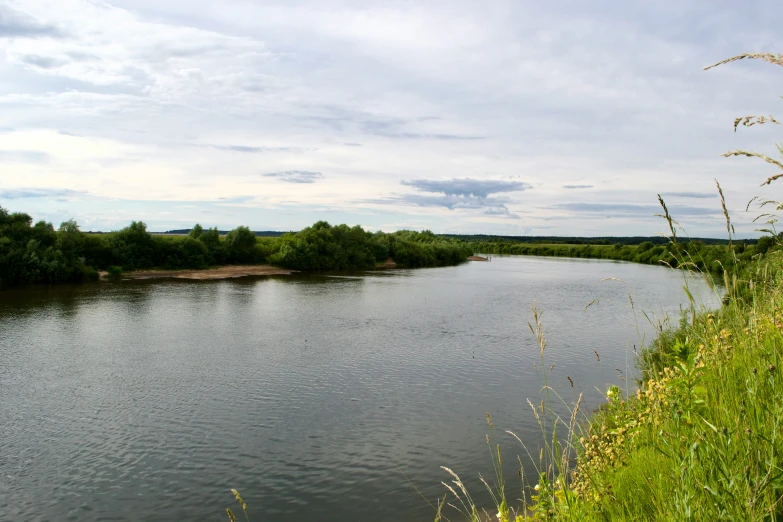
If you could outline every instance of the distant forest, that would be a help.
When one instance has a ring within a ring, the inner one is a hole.
[[[662,236],[611,236],[589,237],[557,236],[514,236],[471,234],[435,234],[437,236],[471,242],[513,242],[543,244],[594,245],[611,245],[615,244],[628,245],[637,245],[648,242],[658,245],[669,243],[669,238]],[[728,239],[708,238],[696,238],[690,239],[708,245],[725,245],[729,243]],[[280,237],[289,232],[273,231],[252,231],[257,237]],[[191,229],[176,229],[159,233],[166,235],[187,235]],[[746,239],[734,241],[751,245],[756,243],[757,239]],[[221,236],[229,233],[226,229],[217,231]]]
[[[505,236],[476,234],[472,235],[452,234],[444,234],[442,236],[467,241],[546,244],[587,245],[637,245],[648,242],[657,245],[663,245],[669,242],[670,238],[663,236],[611,236],[589,237],[554,236]],[[690,238],[691,241],[696,241],[706,245],[725,245],[729,244],[729,239],[703,238]],[[756,244],[757,239],[744,239],[742,240],[734,240],[735,243],[743,243],[749,245]]]
[[[251,231],[255,236],[260,237],[280,237],[289,232],[273,231]],[[190,233],[192,229],[176,229],[158,233],[164,235],[186,235]],[[230,232],[226,230],[218,230],[219,235],[223,236]],[[156,234],[155,231],[151,233]],[[291,231],[292,233],[296,232]]]

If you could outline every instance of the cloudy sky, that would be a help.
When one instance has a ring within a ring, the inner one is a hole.
[[[296,230],[319,219],[385,230],[430,228],[435,232],[549,235],[651,235],[663,231],[655,194],[662,193],[673,213],[691,236],[721,236],[726,233],[714,180],[721,182],[739,236],[753,236],[752,215],[743,211],[752,196],[777,197],[779,187],[758,187],[775,170],[747,158],[721,158],[720,152],[745,147],[771,154],[782,129],[769,125],[732,132],[733,117],[749,114],[783,114],[783,69],[761,62],[739,62],[704,72],[702,67],[741,52],[783,52],[779,27],[783,6],[778,0],[532,1],[339,1],[71,0],[0,0],[0,206],[56,223],[74,217],[85,230],[113,230],[141,218],[153,231],[189,227],[196,223],[224,228],[245,224],[256,230]]]

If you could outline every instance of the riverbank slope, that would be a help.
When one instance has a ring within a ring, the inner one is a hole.
[[[762,521],[783,519],[783,316],[783,252],[777,251],[752,261],[734,277],[727,278],[724,305],[716,311],[700,310],[698,303],[692,303],[691,317],[685,315],[678,330],[662,330],[654,343],[640,355],[641,376],[638,389],[631,387],[624,391],[613,385],[606,393],[606,402],[597,412],[581,412],[579,400],[570,403],[571,419],[556,418],[545,404],[534,409],[536,419],[551,436],[541,453],[540,475],[529,481],[524,507],[540,520],[725,520]],[[514,520],[501,489],[497,495],[501,520]],[[542,324],[535,318],[533,328]]]

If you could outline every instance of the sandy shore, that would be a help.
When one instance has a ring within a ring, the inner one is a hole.
[[[376,268],[388,269],[397,267],[397,265],[393,260],[391,257],[388,257],[384,263],[376,265]]]
[[[488,261],[488,258],[479,256],[469,256],[467,259],[467,260],[472,261]]]
[[[252,276],[289,275],[297,271],[294,270],[283,269],[267,265],[237,265],[235,266],[224,266],[212,269],[194,270],[153,270],[135,271],[121,274],[123,279],[141,279],[172,278],[196,280],[208,280],[225,279]],[[101,272],[101,277],[107,276],[107,272]]]

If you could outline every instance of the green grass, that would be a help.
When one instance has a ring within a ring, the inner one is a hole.
[[[575,444],[579,457],[567,489],[573,498],[574,510],[557,509],[558,518],[572,519],[574,514],[592,520],[773,520],[783,517],[783,437],[783,379],[779,370],[783,351],[783,283],[780,270],[782,255],[777,252],[746,270],[746,284],[754,289],[742,297],[731,288],[729,301],[716,313],[702,312],[689,323],[659,339],[642,358],[643,377],[640,389],[632,397],[612,396],[605,408],[591,418]]]
[[[484,483],[493,495],[500,522],[512,520],[661,521],[721,520],[763,522],[783,519],[783,345],[783,253],[775,226],[783,202],[754,197],[761,213],[757,218],[767,235],[753,247],[733,243],[733,228],[720,185],[716,182],[726,222],[729,245],[706,248],[698,243],[677,241],[680,228],[658,196],[672,237],[668,247],[588,246],[486,243],[483,252],[573,256],[661,263],[707,274],[722,271],[726,292],[720,310],[699,309],[685,286],[692,305],[675,331],[660,328],[658,337],[638,358],[640,376],[637,389],[624,392],[613,385],[606,393],[606,403],[590,415],[580,411],[581,394],[577,403],[569,404],[547,383],[547,371],[543,371],[545,401],[532,412],[541,429],[543,449],[536,460],[521,440],[523,454],[537,467],[536,485],[531,489],[523,483],[519,505],[512,511],[500,470],[493,485]],[[464,489],[449,487],[448,492],[458,500],[443,504],[456,504],[464,519],[478,522],[481,511]],[[761,186],[783,178],[783,162],[761,153],[735,149],[723,155],[756,157],[780,169]],[[739,55],[714,65],[756,58],[783,67],[783,55],[764,53]],[[536,307],[532,329],[540,344],[541,368],[546,368],[546,341]],[[780,123],[772,117],[748,116],[736,118],[733,127]],[[561,401],[569,409],[568,419],[557,415],[551,407]],[[503,465],[499,445],[491,458],[497,471]],[[783,158],[783,144],[776,147]],[[457,476],[454,485],[463,484]],[[439,508],[436,520],[443,518]]]
[[[494,484],[484,483],[494,496],[499,520],[663,520],[667,521],[706,520],[768,521],[783,519],[783,372],[783,252],[776,251],[753,261],[735,278],[729,278],[725,304],[717,311],[699,310],[695,303],[677,330],[665,331],[641,354],[639,388],[626,395],[615,386],[606,391],[606,404],[594,413],[581,412],[579,402],[568,404],[570,417],[558,417],[551,406],[564,401],[542,376],[546,400],[539,406],[531,406],[545,444],[541,454],[531,455],[522,443],[522,455],[536,464],[537,476],[521,489],[522,502],[513,502],[502,480],[501,447],[490,444],[497,475]],[[476,521],[487,518],[479,515],[486,506],[475,506],[454,479],[449,495],[451,503],[461,507],[456,519]],[[531,328],[539,342],[542,367],[546,368],[546,340],[536,308]]]

